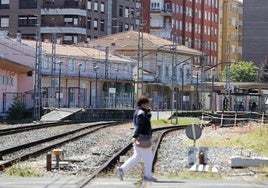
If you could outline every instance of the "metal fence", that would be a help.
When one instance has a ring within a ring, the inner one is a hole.
[[[86,109],[82,111],[81,111],[78,113],[76,113],[69,117],[68,120],[73,120],[92,121],[106,121],[104,120],[111,121],[111,120],[118,121],[130,121],[134,118],[133,117],[134,110],[130,110],[124,109],[120,110],[114,109]]]

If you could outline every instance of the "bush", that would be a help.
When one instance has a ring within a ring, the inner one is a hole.
[[[14,120],[20,120],[24,118],[24,115],[26,108],[25,104],[24,104],[20,101],[18,96],[16,96],[15,98],[14,96],[13,102],[9,108],[9,119]]]

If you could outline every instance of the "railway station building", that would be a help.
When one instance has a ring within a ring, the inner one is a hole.
[[[54,51],[50,42],[42,42],[42,67],[41,71],[42,89],[42,107],[51,109],[58,108],[99,108],[132,109],[139,94],[146,94],[151,100],[151,105],[154,110],[176,109],[181,110],[213,110],[218,111],[223,109],[224,99],[227,95],[225,83],[202,78],[202,67],[196,67],[195,59],[202,57],[202,53],[184,46],[177,46],[166,40],[144,33],[141,47],[138,48],[139,33],[134,31],[128,31],[90,41],[92,42],[73,46],[56,44]],[[1,42],[0,70],[1,88],[0,98],[3,102],[1,106],[1,113],[6,113],[13,100],[13,97],[19,95],[28,108],[33,108],[35,66],[36,56],[36,41],[25,40],[17,41],[9,39],[2,33],[0,38]],[[250,110],[254,101],[257,106],[255,110],[266,110],[268,87],[265,83],[231,83],[232,87],[230,92],[231,110],[237,110],[237,105],[243,102],[245,110]],[[142,62],[142,81],[139,67]],[[142,59],[137,57],[142,48]]]
[[[8,110],[14,99],[16,97],[25,104],[27,108],[32,108],[33,105],[32,96],[34,81],[31,76],[34,74],[35,54],[35,49],[17,42],[13,41],[6,37],[6,32],[0,32],[0,105],[0,114],[5,114]]]

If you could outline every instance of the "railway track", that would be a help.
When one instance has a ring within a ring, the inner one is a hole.
[[[0,136],[3,136],[13,134],[19,133],[27,131],[39,129],[52,127],[61,126],[72,124],[77,124],[84,123],[81,121],[75,121],[77,122],[71,121],[61,121],[59,122],[42,123],[31,125],[19,126],[15,127],[0,129]]]
[[[129,152],[133,152],[131,151],[132,147],[132,143],[128,143],[128,144],[124,146],[121,150],[116,153],[108,160],[101,166],[86,178],[79,186],[81,188],[82,188],[89,184],[91,180],[92,180],[96,177],[102,173],[106,174],[110,172],[112,175],[115,170],[114,168],[119,165],[117,165],[117,164],[120,158],[120,156],[127,155],[127,153]],[[169,127],[165,127],[153,129],[153,137],[152,141],[153,141],[152,145],[153,151],[153,167],[156,162],[157,160],[157,153],[162,141],[163,137],[168,133],[171,131],[180,130],[185,129],[185,126],[167,126]],[[132,155],[130,154],[128,154],[128,155]]]
[[[42,139],[24,144],[22,144],[12,147],[4,149],[0,151],[0,160],[2,160],[0,163],[0,170],[4,169],[19,161],[23,161],[28,159],[32,157],[35,157],[52,149],[59,146],[71,141],[78,139],[88,134],[90,134],[104,128],[108,126],[112,126],[120,123],[116,122],[112,121],[114,122],[105,122],[91,123],[90,125],[86,126],[60,134]],[[7,131],[11,134],[15,134],[15,132],[19,130],[33,130],[28,127],[26,128],[16,129],[16,131]],[[34,129],[39,128],[43,128],[45,127],[36,126],[38,127],[34,127]],[[49,125],[48,127],[49,127],[53,125]],[[54,126],[58,126],[56,125],[54,124]]]
[[[38,165],[39,167],[44,169],[44,160],[47,152],[60,146],[64,151],[68,151],[64,157],[63,166],[54,169],[53,173],[61,173],[66,175],[70,174],[87,177],[78,187],[83,187],[87,185],[96,177],[115,176],[115,167],[119,166],[120,156],[128,156],[133,154],[132,145],[129,141],[129,137],[132,132],[128,130],[133,128],[131,123],[126,125],[121,122],[106,122],[108,125],[100,125],[104,123],[99,122],[99,127],[92,128],[92,127],[87,130],[79,130],[82,132],[76,133],[71,133],[68,137],[64,136],[56,140],[51,138],[52,142],[43,141],[43,144],[27,148],[32,151],[19,156],[20,157],[10,159],[0,162],[0,166],[1,170],[17,162],[24,161],[32,166]],[[154,165],[157,160],[157,153],[163,138],[168,132],[176,130],[181,130],[185,129],[186,125],[182,126],[170,126],[153,129],[153,141]],[[15,155],[15,153],[20,151],[20,148],[16,148],[9,155]],[[8,154],[2,155],[3,151],[0,151],[1,155],[7,158]],[[117,124],[121,126],[115,126],[108,127],[111,125],[115,125]],[[101,131],[99,131],[103,128],[107,128]],[[76,148],[79,144],[81,147]],[[26,146],[19,146],[23,148]],[[21,149],[22,152],[26,150]],[[74,156],[71,155],[75,152]],[[127,130],[128,134],[125,134]],[[63,169],[69,169],[66,171]],[[128,173],[131,175],[132,172]],[[137,168],[136,170],[141,170]]]

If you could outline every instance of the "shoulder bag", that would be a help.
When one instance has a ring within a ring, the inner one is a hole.
[[[136,146],[143,148],[147,148],[151,146],[151,136],[147,135],[139,134],[139,135],[135,144],[136,144]]]

